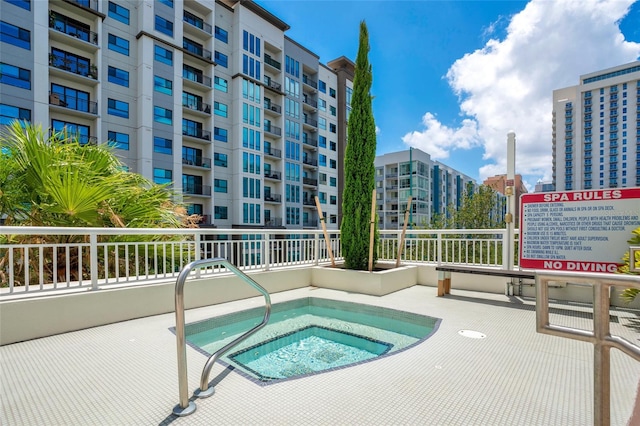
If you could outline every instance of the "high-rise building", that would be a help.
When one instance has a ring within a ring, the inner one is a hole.
[[[290,26],[252,1],[222,0],[99,1],[95,0],[0,0],[0,126],[18,118],[78,137],[80,143],[111,143],[127,168],[159,183],[171,183],[191,213],[203,215],[203,225],[227,228],[256,227],[316,228],[319,224],[314,199],[318,195],[328,228],[338,228],[338,196],[340,135],[346,136],[338,117],[345,117],[345,100],[339,95],[338,72],[320,63],[318,55],[284,35]],[[346,87],[348,76],[342,75],[339,83]]]
[[[523,182],[521,174],[516,174],[514,177],[514,182],[508,185],[507,174],[502,174],[489,177],[483,181],[483,185],[487,186],[491,188],[502,195],[506,195],[506,188],[511,185],[514,189],[514,194],[516,202],[515,205],[515,226],[519,227],[519,219],[520,205],[519,201],[521,195],[527,193],[528,191]]]
[[[580,76],[579,85],[553,90],[553,183],[556,191],[640,186],[640,61],[630,63]]]
[[[400,229],[404,224],[404,219],[409,197],[412,197],[412,205],[407,223],[418,226],[428,226],[435,214],[446,214],[449,205],[459,208],[462,204],[465,194],[475,192],[478,186],[472,178],[437,161],[431,160],[430,155],[418,149],[410,149],[377,156],[375,160],[376,174],[377,208],[378,212],[380,229]]]

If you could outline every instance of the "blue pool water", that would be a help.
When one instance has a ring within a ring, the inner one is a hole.
[[[261,384],[304,376],[369,361],[404,350],[425,340],[436,330],[440,320],[432,317],[374,306],[333,300],[310,297],[272,305],[272,315],[266,326],[223,356],[220,361],[233,367],[243,375]],[[187,343],[208,356],[262,321],[264,314],[264,306],[185,325]]]

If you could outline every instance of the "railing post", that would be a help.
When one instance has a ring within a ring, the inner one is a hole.
[[[314,257],[315,259],[313,264],[317,266],[319,264],[320,250],[320,242],[319,233],[317,230],[314,234]]]
[[[202,260],[201,259],[201,255],[200,238],[200,234],[196,233],[193,235],[194,241],[194,261]],[[201,268],[197,268],[195,272],[196,278],[200,278],[201,276]]]
[[[270,253],[271,255],[270,244],[270,235],[268,232],[264,234],[264,266],[265,264],[264,270],[269,272],[270,268],[271,258]]]
[[[507,229],[502,232],[503,245],[502,243],[502,268],[506,270],[509,270],[509,261],[509,256],[511,252],[509,248],[509,244],[513,244],[508,241],[510,237],[510,234]]]
[[[437,243],[436,258],[436,262],[438,266],[440,266],[442,262],[442,233],[438,231],[437,236]]]
[[[606,426],[610,426],[610,351],[611,347],[605,343],[610,332],[609,307],[610,302],[609,297],[609,287],[605,285],[599,280],[593,284],[594,316],[593,320],[595,340],[594,349],[594,425]]]
[[[93,290],[98,290],[98,254],[97,233],[93,232],[90,235],[90,266],[91,288]],[[108,275],[108,270],[104,272]]]

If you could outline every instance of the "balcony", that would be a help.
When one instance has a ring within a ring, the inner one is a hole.
[[[313,109],[317,109],[317,101],[314,100],[310,98],[306,95],[304,95],[303,100],[303,104],[306,105],[310,106]]]
[[[183,127],[182,132],[183,136],[186,136],[195,138],[208,141],[211,141],[211,132],[207,130],[204,130],[200,128]]]
[[[97,102],[81,99],[79,99],[76,97],[55,93],[50,93],[49,98],[49,104],[52,105],[73,110],[76,111],[94,115],[98,114]]]
[[[265,76],[264,81],[266,89],[267,88],[277,92],[280,94],[282,93],[282,85],[272,80],[269,76]]]
[[[264,174],[265,179],[275,180],[280,181],[281,179],[281,172],[277,171],[265,171]]]
[[[188,23],[190,28],[191,27],[195,28],[208,34],[208,35],[212,35],[212,27],[210,24],[206,23],[200,18],[193,14],[185,10],[183,13],[183,22]]]
[[[98,0],[67,0],[68,3],[74,4],[83,8],[89,9],[93,11],[98,12],[99,11],[98,6]]]
[[[202,112],[203,113],[209,115],[211,114],[211,105],[208,104],[200,101],[187,100],[183,99],[182,106],[186,109],[194,111]]]
[[[265,155],[277,158],[282,158],[282,153],[280,149],[270,148],[266,148],[265,146],[264,151]]]
[[[188,184],[183,186],[183,193],[185,194],[192,195],[211,196],[211,186],[198,184]]]
[[[303,158],[303,164],[307,166],[316,167],[318,166],[318,163],[316,159]]]
[[[318,221],[316,220],[310,219],[312,220],[303,221],[303,227],[306,228],[316,228],[318,225]]]
[[[307,116],[305,116],[304,119],[304,124],[312,127],[317,129],[318,125],[317,121]]]
[[[314,80],[303,74],[303,84],[304,84],[313,88],[317,90],[317,81]]]
[[[282,129],[279,127],[275,126],[271,124],[264,124],[264,131],[273,135],[280,136],[282,135]]]
[[[303,205],[306,206],[315,207],[315,200],[312,198],[304,198],[303,201]],[[325,202],[326,204],[326,200],[324,200]]]
[[[197,83],[198,85],[202,85],[208,88],[212,88],[212,81],[211,77],[206,76],[202,74],[190,72],[186,70],[183,70],[183,81],[189,85],[193,87],[193,84],[189,84],[189,82]],[[200,86],[195,86],[198,87]]]
[[[89,62],[86,58],[82,58],[67,52],[56,49],[56,52],[49,55],[49,65],[54,68],[68,72],[77,75],[95,80],[98,78],[97,67]]]
[[[303,185],[312,186],[317,186],[318,184],[318,183],[317,179],[303,177]]]
[[[312,138],[307,136],[306,138],[304,135],[303,133],[303,144],[308,145],[317,149],[318,143],[317,139]]]
[[[210,169],[211,167],[211,160],[210,158],[202,157],[183,157],[182,160],[182,164],[184,165],[196,167],[200,167]]]
[[[212,55],[211,51],[203,48],[203,46],[185,37],[183,40],[183,47],[186,51],[191,53],[198,57],[208,61],[212,61]]]
[[[264,56],[264,63],[278,70],[281,70],[281,63],[275,60],[269,55],[265,53]]]
[[[270,194],[265,193],[264,197],[264,201],[266,202],[275,203],[282,203],[280,202],[282,201],[281,194],[269,193]]]
[[[283,226],[283,222],[282,218],[281,218],[275,217],[277,218],[271,218],[267,220],[265,220],[265,227],[281,227]]]
[[[92,31],[85,25],[77,21],[55,12],[50,11],[49,18],[49,28],[50,28],[58,32],[74,38],[86,43],[89,43],[96,46],[98,45],[98,34]]]
[[[266,98],[264,100],[264,108],[266,112],[272,112],[281,116],[282,108],[280,105],[273,103],[270,99]]]

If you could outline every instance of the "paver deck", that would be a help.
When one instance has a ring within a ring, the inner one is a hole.
[[[456,290],[453,295],[437,298],[435,287],[417,286],[381,297],[377,297],[310,287],[271,295],[274,303],[301,297],[312,296],[372,304],[443,318],[439,329],[431,338],[404,352],[361,365],[262,387],[219,365],[214,366],[211,379],[217,382],[215,396],[197,401],[197,412],[181,419],[170,414],[178,400],[178,385],[175,335],[168,329],[175,325],[175,315],[169,314],[133,320],[0,347],[1,425],[345,425],[404,424],[437,425],[593,425],[593,349],[591,344],[535,333],[535,308],[532,299]],[[631,414],[640,372],[640,364],[613,348],[611,355],[611,425],[626,425]],[[552,323],[590,329],[590,306],[573,303],[552,303]],[[640,317],[633,311],[612,308],[612,331],[636,343],[640,335]],[[262,297],[187,311],[186,323],[263,304]],[[206,357],[188,346],[189,390],[196,390]],[[459,330],[475,330],[487,335],[483,340],[460,336]]]

